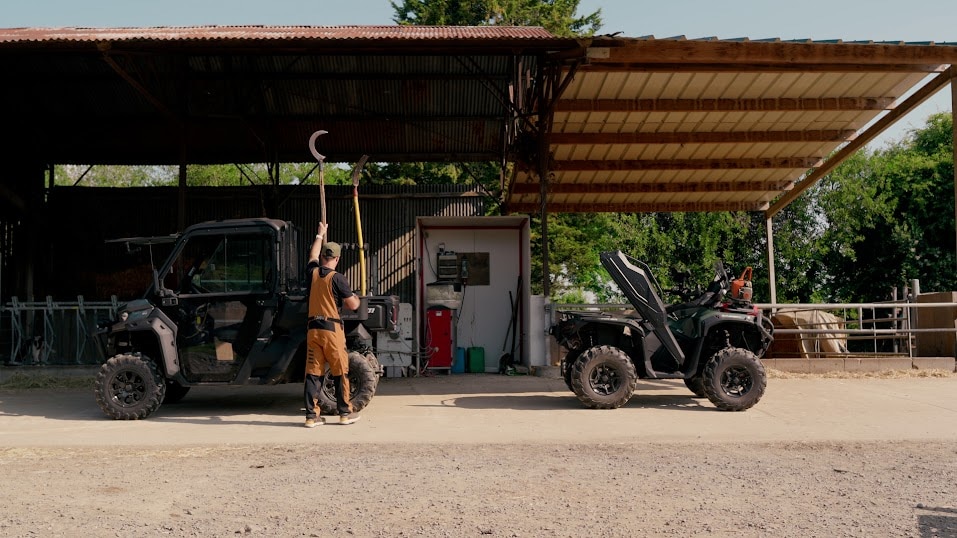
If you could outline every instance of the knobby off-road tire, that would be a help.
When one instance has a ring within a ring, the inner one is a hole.
[[[743,411],[755,405],[764,394],[767,383],[767,376],[764,368],[758,357],[748,350],[740,348],[725,348],[714,355],[707,364],[703,372],[704,388],[707,397],[718,409],[728,411]]]
[[[369,404],[375,393],[378,381],[378,377],[370,360],[363,355],[355,351],[349,351],[349,360],[350,401],[352,405],[353,412],[359,412]],[[319,394],[319,405],[323,414],[332,415],[338,414],[332,377],[327,370],[323,383],[323,388]]]
[[[637,387],[637,375],[634,365],[628,355],[619,349],[611,346],[597,346],[584,351],[572,366],[571,384],[573,392],[586,407],[597,409],[610,409],[620,407],[629,401]]]
[[[164,404],[174,404],[182,400],[189,391],[191,387],[181,385],[175,381],[167,380],[166,385],[166,391],[165,396],[162,402]]]
[[[142,354],[120,354],[109,359],[99,369],[94,386],[94,392],[97,403],[106,415],[117,420],[135,420],[147,418],[160,406],[164,399],[167,386],[154,361]]]
[[[561,364],[561,373],[566,385],[570,391],[574,391],[572,384],[572,379],[574,364],[582,355],[582,350],[577,350],[575,351],[569,351],[563,358]]]
[[[697,375],[690,378],[684,378],[683,380],[687,388],[698,398],[703,398],[707,396],[704,387],[704,380],[702,375]]]

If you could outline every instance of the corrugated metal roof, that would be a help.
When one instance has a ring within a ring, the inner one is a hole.
[[[368,26],[316,27],[213,26],[180,28],[45,28],[0,29],[0,70],[8,83],[0,86],[0,100],[10,129],[29,134],[33,144],[15,152],[58,163],[174,164],[185,158],[191,163],[244,162],[307,162],[312,160],[305,142],[316,129],[328,130],[321,147],[329,162],[353,162],[366,153],[381,161],[497,161],[514,136],[507,125],[519,112],[509,107],[509,92],[527,93],[541,56],[556,47],[577,46],[574,40],[556,38],[541,28],[509,27],[476,27]],[[62,137],[50,125],[82,129],[84,137]]]
[[[505,201],[512,212],[537,212],[541,206],[536,159],[539,114],[545,107],[538,99],[536,80],[556,70],[571,79],[543,84],[546,91],[563,88],[563,94],[544,96],[556,106],[546,135],[551,158],[548,211],[651,211],[764,210],[802,187],[802,179],[827,168],[828,155],[867,136],[861,128],[882,116],[894,118],[905,96],[930,75],[935,89],[957,61],[957,43],[814,40],[623,37],[557,38],[540,28],[503,27],[339,26],[213,26],[209,27],[0,29],[0,101],[7,130],[17,133],[7,150],[37,163],[190,163],[311,161],[305,142],[317,128],[331,132],[320,143],[328,161],[353,162],[365,153],[381,161],[438,160],[482,161],[512,159],[518,164]]]
[[[109,41],[177,41],[208,40],[426,40],[433,41],[450,40],[555,39],[552,34],[540,27],[481,26],[475,27],[453,26],[423,26],[401,25],[397,26],[208,26],[129,28],[20,28],[0,29],[0,43],[63,41],[90,42]]]

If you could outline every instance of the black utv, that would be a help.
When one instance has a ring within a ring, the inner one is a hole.
[[[720,261],[716,265],[715,277],[707,289],[693,296],[686,293],[683,302],[667,306],[661,300],[662,291],[647,265],[618,251],[601,253],[601,262],[635,309],[634,313],[620,314],[592,311],[563,311],[557,324],[550,328],[551,334],[568,350],[560,365],[565,382],[586,407],[604,409],[621,407],[632,397],[639,379],[683,379],[687,387],[699,397],[707,397],[719,410],[742,411],[755,405],[766,391],[766,372],[760,360],[772,341],[773,326],[750,301],[750,280],[732,280]]]
[[[146,245],[151,249],[159,243],[171,243],[172,249],[166,262],[153,270],[153,283],[143,297],[119,306],[115,319],[100,327],[100,339],[108,359],[101,367],[95,379],[95,400],[106,415],[115,419],[132,420],[149,417],[163,403],[173,403],[183,398],[191,387],[201,385],[280,384],[304,380],[307,298],[302,257],[297,247],[298,232],[290,222],[268,219],[238,219],[203,223],[189,227],[179,236],[119,239],[129,245]],[[360,297],[361,307],[355,311],[342,311],[349,352],[349,380],[353,406],[358,412],[373,398],[382,369],[373,351],[371,331],[396,331],[399,298],[392,296]],[[335,397],[329,376],[319,402],[324,413],[335,414]]]

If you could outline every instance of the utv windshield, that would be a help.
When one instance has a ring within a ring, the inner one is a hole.
[[[198,294],[242,292],[251,293],[271,291],[273,275],[270,269],[273,265],[273,241],[269,234],[252,232],[247,234],[224,234],[218,233],[198,235],[189,238],[163,277],[163,284],[165,288],[177,291],[182,294]]]

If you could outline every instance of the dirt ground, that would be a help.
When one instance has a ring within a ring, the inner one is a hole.
[[[85,390],[0,391],[0,536],[497,536],[501,537],[660,536],[868,536],[956,537],[957,529],[957,379],[772,379],[765,399],[746,413],[724,413],[686,395],[680,382],[649,389],[618,411],[581,410],[559,380],[504,380],[488,375],[487,386],[468,391],[456,380],[386,381],[358,424],[304,429],[294,406],[300,395],[295,387],[276,388],[247,397],[248,391],[189,395],[180,405],[163,407],[145,422],[105,421]],[[851,407],[880,408],[872,424]]]

